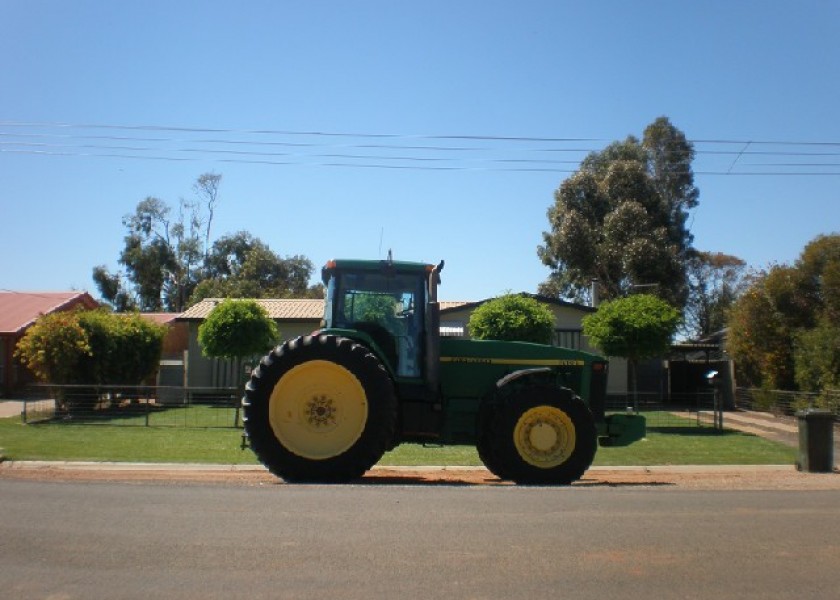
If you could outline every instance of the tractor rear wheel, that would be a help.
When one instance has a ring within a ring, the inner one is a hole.
[[[520,484],[566,485],[581,478],[593,461],[597,445],[597,434],[593,416],[586,405],[569,390],[544,386],[526,387],[517,395],[496,409],[485,437],[479,433],[485,447],[481,457],[487,456],[490,460],[485,463],[489,470],[501,478],[512,480]]]
[[[254,371],[247,385],[243,402],[245,427],[252,449],[271,472],[289,482],[342,482],[358,478],[378,461],[394,439],[397,416],[397,405],[392,381],[378,358],[366,347],[346,338],[325,335],[316,337],[306,336],[285,343],[271,352]]]

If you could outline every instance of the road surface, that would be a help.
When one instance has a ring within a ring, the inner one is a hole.
[[[425,598],[656,598],[836,598],[840,583],[840,490],[691,490],[653,485],[541,487],[376,484],[336,486],[248,485],[193,483],[90,481],[71,482],[0,479],[0,589],[5,598],[113,599],[118,598]]]

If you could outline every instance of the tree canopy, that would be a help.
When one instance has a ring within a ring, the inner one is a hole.
[[[776,265],[752,276],[747,290],[733,305],[728,322],[727,350],[735,361],[739,380],[746,385],[776,389],[817,391],[829,388],[840,388],[840,279],[840,234],[818,236],[808,244],[793,265]]]
[[[268,245],[243,230],[234,234],[223,236],[214,242],[207,255],[205,262],[204,279],[197,284],[190,299],[191,304],[210,297],[240,298],[275,298],[302,297],[323,298],[323,287],[320,283],[310,287],[309,282],[314,268],[310,260],[300,255],[283,258],[271,250]]]
[[[199,327],[198,338],[203,353],[207,356],[240,359],[266,353],[279,339],[279,333],[276,324],[255,300],[227,299],[217,305]]]
[[[684,311],[684,334],[691,339],[701,339],[723,330],[726,326],[730,308],[747,287],[745,277],[746,263],[738,257],[716,252],[696,252],[688,259],[687,269],[689,293]]]
[[[689,211],[697,206],[699,193],[693,182],[692,163],[695,151],[682,132],[661,116],[646,128],[641,141],[631,136],[585,158],[578,171],[565,180],[556,191],[554,204],[547,210],[550,230],[543,233],[543,244],[538,247],[538,256],[551,270],[548,280],[540,286],[540,293],[583,301],[588,299],[591,281],[597,278],[602,298],[607,300],[624,296],[639,286],[649,286],[661,297],[680,308],[685,305],[688,294],[686,263],[691,252],[693,239],[686,225]]]
[[[181,199],[175,210],[163,200],[151,196],[139,202],[133,214],[126,215],[122,221],[127,231],[118,261],[126,271],[114,273],[101,264],[93,269],[93,278],[103,299],[119,311],[138,309],[144,311],[183,311],[187,306],[207,297],[321,297],[321,285],[309,287],[309,279],[314,269],[310,261],[304,256],[282,257],[271,250],[267,244],[245,232],[222,236],[211,243],[211,227],[220,198],[219,193],[222,175],[214,173],[204,173],[193,184],[194,199]]]
[[[648,294],[637,294],[603,303],[595,313],[583,318],[583,332],[594,346],[608,356],[624,357],[632,361],[636,361],[661,355],[667,351],[680,322],[680,312],[666,302],[655,296]]]
[[[28,329],[16,346],[15,355],[40,381],[61,384],[70,383],[74,377],[76,365],[82,357],[90,354],[91,350],[86,331],[81,327],[77,313],[70,311],[61,311],[42,316]]]
[[[57,384],[92,384],[99,385],[114,384],[135,385],[154,372],[158,365],[166,328],[143,319],[138,313],[114,314],[105,309],[89,311],[68,311],[42,316],[27,331],[17,346],[16,355],[41,381]]]
[[[507,294],[483,303],[471,315],[468,325],[471,337],[478,339],[487,339],[507,341],[521,341],[545,344],[550,344],[554,334],[554,316],[551,310],[544,304],[531,297],[517,294]]]

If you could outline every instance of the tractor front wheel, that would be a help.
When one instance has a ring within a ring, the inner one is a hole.
[[[349,339],[332,336],[306,336],[285,343],[266,356],[250,378],[243,401],[245,426],[252,449],[271,472],[287,481],[340,482],[357,478],[377,462],[392,442],[395,434],[397,407],[392,381],[379,360],[365,347]]]
[[[521,484],[566,485],[581,478],[593,461],[597,445],[597,435],[593,417],[587,406],[569,390],[544,386],[528,387],[497,408],[487,426],[489,430],[479,434],[484,448],[482,454],[488,469],[502,479],[509,479]]]

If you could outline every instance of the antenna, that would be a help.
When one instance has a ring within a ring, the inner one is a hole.
[[[382,250],[382,244],[384,233],[384,227],[385,226],[381,227],[379,245],[378,252],[378,256],[381,260]]]

